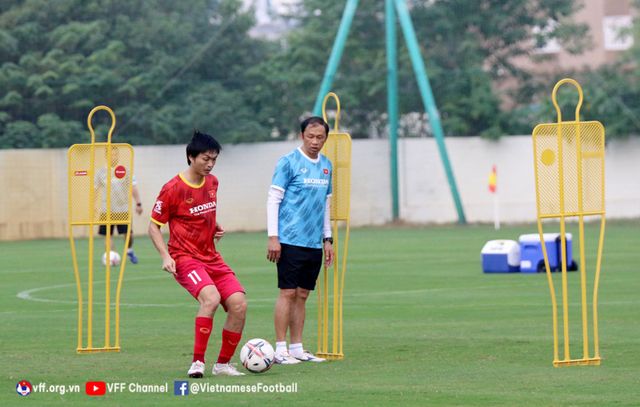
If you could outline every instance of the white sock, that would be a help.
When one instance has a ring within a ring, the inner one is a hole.
[[[289,352],[292,356],[297,357],[302,357],[303,353],[303,347],[302,343],[291,343],[289,347]]]
[[[127,251],[127,253],[132,253],[133,251],[133,249],[132,248],[128,248]]]
[[[281,341],[283,342],[276,342],[276,353],[279,353],[286,352],[287,348],[286,343],[286,341]]]

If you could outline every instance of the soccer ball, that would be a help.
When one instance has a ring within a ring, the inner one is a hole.
[[[117,252],[111,250],[110,255],[110,265],[113,266],[117,266],[119,265],[121,261],[121,257],[120,256]],[[106,266],[107,259],[106,261],[107,257],[106,252],[105,252],[102,257],[102,264]]]
[[[273,348],[270,343],[263,339],[255,338],[248,341],[242,348],[240,352],[240,359],[244,367],[252,373],[261,373],[270,369],[274,362],[275,353]]]

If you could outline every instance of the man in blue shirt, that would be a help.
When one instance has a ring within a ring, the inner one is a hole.
[[[305,305],[310,292],[314,289],[323,261],[323,249],[325,266],[331,266],[334,257],[329,216],[330,210],[332,165],[329,158],[319,153],[328,137],[329,127],[322,118],[313,116],[303,121],[300,126],[300,138],[303,144],[295,150],[280,158],[276,166],[268,196],[267,208],[268,230],[268,247],[267,258],[272,262],[277,263],[279,295],[275,304],[274,321],[276,336],[276,349],[275,362],[281,364],[296,364],[302,361],[323,362],[324,360],[303,349],[302,336],[305,318]],[[290,335],[290,346],[288,352],[286,345],[287,329]]]

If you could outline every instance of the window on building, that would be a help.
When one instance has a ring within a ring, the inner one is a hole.
[[[619,51],[629,49],[633,44],[633,37],[631,32],[632,24],[632,17],[629,15],[611,15],[603,18],[603,26],[604,46],[605,50],[612,51]]]
[[[556,38],[549,38],[543,45],[536,48],[535,52],[539,54],[548,54],[559,53],[562,49],[561,45]],[[550,34],[554,32],[557,26],[557,22],[553,20],[549,20],[546,26],[542,27],[537,26],[533,28],[533,34],[534,38],[539,36],[548,37],[549,33]]]

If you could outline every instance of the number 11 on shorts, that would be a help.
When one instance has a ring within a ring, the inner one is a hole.
[[[193,272],[188,273],[188,277],[191,279],[195,286],[196,285],[203,280],[198,275],[196,270],[191,271]]]

